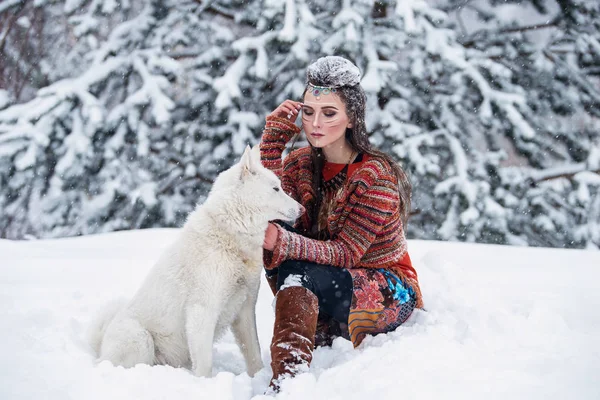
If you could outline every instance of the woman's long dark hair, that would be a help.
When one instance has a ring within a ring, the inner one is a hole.
[[[406,226],[411,207],[411,198],[412,186],[407,175],[398,163],[387,154],[372,147],[369,141],[365,122],[366,96],[359,83],[352,86],[344,86],[336,88],[336,93],[345,105],[347,114],[353,126],[346,130],[346,138],[352,147],[354,151],[377,158],[381,158],[387,161],[398,181],[398,187],[400,203],[400,212],[403,225]],[[314,237],[316,233],[316,223],[322,199],[320,188],[322,181],[322,171],[325,161],[322,150],[311,146],[312,169],[313,177],[312,184],[316,198],[309,212],[310,219],[313,226],[309,234]],[[332,82],[324,76],[319,79],[309,76],[309,83],[316,86],[330,87]]]

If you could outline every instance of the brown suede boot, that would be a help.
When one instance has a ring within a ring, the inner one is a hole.
[[[273,375],[269,386],[271,390],[278,392],[281,379],[287,376],[294,376],[303,370],[308,370],[312,357],[317,319],[319,310],[317,297],[309,290],[300,286],[293,286],[282,289],[277,293],[276,298],[274,332],[270,349],[272,359],[271,364]]]

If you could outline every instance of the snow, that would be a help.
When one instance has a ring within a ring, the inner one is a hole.
[[[418,4],[424,2],[420,0],[415,1],[413,0],[408,0],[406,1],[398,1],[396,4],[396,13],[403,19],[406,32],[413,33],[417,32],[416,22],[415,21],[414,10]]]
[[[230,115],[229,122],[238,126],[236,133],[232,138],[232,143],[233,151],[237,154],[242,154],[246,146],[254,141],[254,137],[252,132],[252,128],[257,128],[262,122],[264,120],[255,113],[249,112],[232,112]]]
[[[285,19],[284,26],[279,32],[278,37],[281,41],[288,42],[293,42],[297,35],[296,30],[296,21],[297,17],[295,0],[285,0]]]
[[[284,383],[279,399],[361,399],[375,397],[385,399],[409,398],[424,399],[600,399],[600,383],[596,377],[600,362],[600,293],[597,289],[600,276],[600,251],[530,248],[413,240],[408,242],[411,256],[420,275],[427,311],[416,311],[407,323],[392,333],[366,339],[357,350],[347,341],[338,338],[331,348],[316,349],[310,371]],[[245,372],[244,360],[230,333],[214,349],[213,378],[199,378],[182,368],[139,365],[128,370],[103,362],[96,365],[91,351],[84,341],[84,331],[96,311],[110,301],[132,295],[157,257],[177,235],[177,229],[150,229],[67,239],[21,242],[0,240],[0,313],[1,329],[0,398],[7,399],[237,399],[262,399],[270,377],[269,348],[273,322],[272,294],[263,280],[257,306],[257,325],[265,366],[252,380]]]
[[[281,284],[280,290],[281,290],[288,287],[298,286],[302,286],[302,276],[300,275],[296,275],[292,274],[287,277],[286,278],[283,284],[282,286]]]
[[[69,14],[75,11],[79,8],[82,7],[85,0],[66,0],[65,3],[64,7],[64,11]]]
[[[359,68],[347,59],[337,56],[326,56],[318,59],[318,60],[307,67],[307,75],[309,82],[327,82],[326,85],[331,87],[352,86],[360,83],[361,75]]]
[[[11,7],[15,6],[16,4],[20,3],[21,0],[5,0],[7,1],[3,1],[0,5],[0,12],[3,12]]]
[[[148,70],[144,62],[138,57],[133,59],[133,65],[135,69],[139,74],[143,81],[143,86],[136,92],[127,99],[127,103],[134,105],[152,103],[152,111],[155,122],[159,124],[166,123],[170,118],[170,111],[175,107],[175,103],[167,96],[163,93],[163,89],[169,88],[169,81],[164,77],[151,74]]]
[[[344,4],[341,11],[333,18],[332,25],[333,29],[339,29],[345,26],[352,25],[358,27],[362,26],[365,22],[364,18],[354,9],[348,4]],[[354,38],[355,41],[358,38]]]
[[[370,36],[371,35],[365,35],[365,41],[367,45],[365,51],[365,55],[368,60],[368,64],[365,75],[361,81],[361,85],[366,92],[377,93],[384,87],[389,79],[387,79],[386,75],[390,75],[397,71],[398,69],[397,65],[393,62],[380,60],[375,47]]]
[[[7,90],[1,89],[0,90],[0,110],[6,107],[11,103],[10,94]]]
[[[265,47],[269,42],[275,38],[274,32],[267,32],[257,37],[246,37],[239,39],[232,44],[232,48],[241,53],[241,55],[227,71],[223,77],[216,80],[214,86],[215,90],[219,91],[226,87],[231,91],[230,96],[236,98],[241,95],[239,87],[233,89],[228,86],[223,86],[231,80],[234,80],[233,84],[237,85],[242,78],[250,63],[250,58],[249,53],[254,49],[257,54],[254,66],[254,75],[259,78],[263,79],[267,78],[269,69],[268,62],[268,56]],[[220,103],[224,100],[217,99],[217,107],[222,108],[227,107],[232,103]],[[219,98],[223,93],[221,91]]]
[[[315,40],[319,40],[322,36],[322,33],[319,28],[316,17],[312,13],[305,1],[298,2],[298,19],[297,26],[302,27],[302,35],[296,35],[296,42],[290,47],[290,52],[296,60],[303,62],[305,66],[311,61],[310,50]],[[272,76],[278,76],[283,69],[282,67],[292,60],[288,59],[276,67],[278,68],[271,72]],[[295,93],[302,93],[304,89],[302,85],[302,89]]]
[[[239,87],[239,83],[246,69],[250,67],[250,57],[244,53],[227,69],[227,72],[221,77],[214,80],[213,88],[219,93],[215,102],[216,109],[223,109],[229,107],[233,104],[232,99],[241,97],[241,91]],[[241,47],[246,45],[242,42]]]
[[[154,182],[147,182],[142,184],[132,193],[132,197],[131,201],[134,202],[139,198],[149,207],[152,207],[158,202],[156,194],[157,190],[157,184]]]

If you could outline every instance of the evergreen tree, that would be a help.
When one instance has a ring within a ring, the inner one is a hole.
[[[596,248],[600,245],[600,165],[599,112],[600,8],[596,3],[579,0],[466,1],[462,0],[343,0],[339,2],[295,0],[209,1],[146,0],[141,2],[69,0],[65,2],[10,2],[0,10],[0,20],[14,12],[20,13],[16,21],[36,13],[65,20],[66,33],[44,25],[42,38],[52,38],[57,46],[39,53],[46,66],[40,78],[0,92],[0,233],[4,237],[50,237],[154,226],[178,226],[196,203],[203,201],[213,178],[238,158],[247,143],[257,143],[267,114],[286,98],[298,99],[303,91],[306,65],[320,56],[334,54],[348,57],[361,68],[368,101],[367,123],[373,144],[394,154],[413,178],[413,211],[408,230],[410,237],[499,243]],[[15,71],[28,65],[16,52],[6,53],[0,62]],[[22,35],[10,27],[2,45],[15,49]]]

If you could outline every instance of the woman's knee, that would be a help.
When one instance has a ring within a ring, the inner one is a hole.
[[[306,267],[302,261],[294,260],[285,260],[278,268],[277,288],[278,290],[283,286],[302,286],[310,289],[310,286],[306,271]]]

